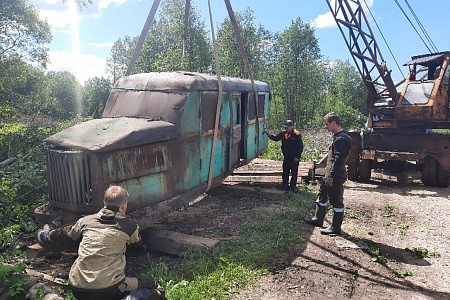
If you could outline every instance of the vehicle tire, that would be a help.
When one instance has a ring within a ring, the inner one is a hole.
[[[358,179],[358,166],[359,160],[357,159],[354,161],[349,163],[347,167],[348,177],[349,180],[353,181],[357,181]]]
[[[364,182],[369,182],[371,177],[371,161],[366,159],[363,159],[359,161],[359,166],[358,171],[359,177],[359,181]]]
[[[436,164],[436,185],[437,187],[448,188],[450,184],[450,175],[448,171],[437,161]]]
[[[424,185],[429,186],[435,186],[436,184],[437,166],[437,161],[435,157],[427,155],[424,159],[423,167],[422,172],[422,181]]]

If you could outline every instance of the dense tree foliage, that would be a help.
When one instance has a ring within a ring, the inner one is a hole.
[[[67,71],[57,72],[52,71],[47,74],[50,92],[51,101],[52,100],[56,103],[55,107],[56,111],[50,113],[60,118],[67,119],[81,113],[82,97],[82,88],[73,74]]]
[[[51,40],[51,32],[47,21],[41,20],[36,9],[32,6],[28,4],[26,0],[2,0],[0,7],[0,60],[4,60],[12,55],[23,59],[29,62],[35,62],[45,67],[48,61],[47,46]]]
[[[270,56],[274,41],[271,33],[264,28],[261,24],[256,25],[254,15],[252,10],[248,8],[240,12],[236,12],[235,16],[247,56],[255,78],[264,78],[270,61]],[[239,50],[236,37],[235,37],[231,22],[229,18],[225,18],[219,25],[217,32],[217,38],[219,57],[222,73],[227,76],[245,78],[249,77],[245,68],[241,54]]]
[[[288,118],[299,124],[312,125],[317,113],[317,109],[324,94],[324,70],[320,60],[321,59],[319,46],[313,30],[310,25],[297,18],[289,27],[280,34],[278,41],[279,54],[276,62],[275,75],[275,79],[273,84],[275,99],[274,105],[278,105],[279,112],[283,117]]]
[[[87,117],[91,116],[95,118],[100,118],[109,95],[111,88],[111,83],[108,79],[101,77],[95,77],[88,80],[85,84],[83,91],[83,116]]]
[[[48,97],[48,91],[45,76],[43,72],[15,56],[11,56],[0,61],[0,120],[5,119],[12,119],[24,114],[32,114],[36,109],[40,110],[43,106],[47,105],[46,100]]]
[[[152,33],[146,40],[142,54],[136,65],[136,72],[165,71],[184,70],[198,72],[206,72],[211,65],[211,47],[208,38],[205,24],[201,19],[198,11],[195,6],[191,6],[188,23],[186,27],[186,38],[184,42],[183,35],[185,26],[184,22],[185,4],[185,0],[165,0],[161,4],[160,18],[153,27]]]
[[[109,55],[107,58],[107,66],[106,73],[112,80],[114,82],[119,78],[124,76],[127,70],[128,64],[130,61],[134,51],[136,44],[137,38],[133,39],[126,35],[123,39],[121,38],[114,42]]]

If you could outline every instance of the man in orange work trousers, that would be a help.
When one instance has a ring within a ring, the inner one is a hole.
[[[343,221],[344,211],[343,195],[344,191],[344,184],[348,177],[346,167],[346,163],[350,150],[352,142],[351,138],[346,131],[342,129],[340,116],[332,112],[324,116],[324,124],[328,131],[333,133],[332,143],[328,153],[325,180],[321,183],[317,201],[315,203],[316,207],[315,216],[311,218],[305,218],[304,222],[313,226],[322,227],[327,210],[328,202],[333,206],[333,218],[331,226],[326,229],[321,230],[321,234],[329,235],[330,234],[341,234],[341,226]]]
[[[96,214],[86,216],[78,220],[75,224],[51,230],[44,226],[44,230],[39,230],[37,234],[37,241],[43,246],[49,243],[56,243],[65,244],[73,241],[79,243],[78,256],[70,270],[69,277],[69,283],[75,297],[79,300],[120,300],[127,295],[126,299],[159,300],[164,300],[164,290],[160,288],[157,282],[153,280],[142,282],[139,277],[125,277],[125,269],[126,261],[125,252],[127,248],[139,246],[141,242],[138,224],[125,215],[130,197],[127,191],[119,186],[112,186],[104,192],[104,207]]]
[[[295,130],[293,125],[293,121],[287,120],[284,125],[285,129],[282,130],[279,134],[275,135],[271,135],[266,132],[263,132],[268,135],[268,138],[274,141],[282,141],[281,149],[284,157],[283,162],[282,189],[287,192],[295,192],[296,190],[299,163],[301,155],[303,151],[303,144],[302,137],[299,131]],[[291,173],[291,179],[289,184],[289,176]]]

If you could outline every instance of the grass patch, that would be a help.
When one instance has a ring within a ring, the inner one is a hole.
[[[394,270],[393,269],[393,273],[396,277],[400,278],[404,278],[408,276],[413,276],[413,273],[410,271],[405,271],[401,272]]]
[[[395,215],[394,211],[395,207],[394,205],[385,205],[385,212],[384,216],[387,217],[391,217],[395,216]]]
[[[261,208],[257,212],[257,216],[243,225],[237,238],[223,243],[220,257],[195,251],[187,251],[181,258],[178,264],[170,268],[161,262],[150,262],[150,269],[145,275],[157,279],[166,290],[167,299],[172,300],[181,299],[185,300],[194,299],[228,299],[230,295],[237,292],[247,285],[253,283],[261,276],[267,273],[269,268],[278,257],[300,241],[298,236],[301,231],[301,220],[306,212],[306,205],[314,201],[315,195],[303,188],[300,193],[288,198],[274,209]]]
[[[371,256],[371,260],[374,262],[377,262],[381,264],[385,264],[389,261],[388,260],[386,257],[382,256],[379,248],[375,247],[370,247],[368,251],[368,252]]]
[[[429,257],[440,257],[440,253],[435,251],[432,252],[427,249],[428,248],[422,247],[416,247],[411,249],[409,248],[405,248],[405,251],[412,253],[413,256],[419,259],[421,259]]]
[[[399,235],[402,236],[406,236],[407,232],[408,228],[409,230],[409,225],[402,225],[398,226],[399,231]]]

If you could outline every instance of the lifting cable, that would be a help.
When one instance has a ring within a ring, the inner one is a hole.
[[[422,23],[418,17],[415,13],[411,6],[407,0],[405,0],[405,2],[409,9],[411,13],[414,17],[417,23],[421,29],[426,38],[430,44],[432,48],[435,52],[439,52],[438,48],[436,46],[432,40],[428,33],[425,29]]]
[[[398,6],[402,12],[413,28],[428,50],[430,53],[434,53],[433,52],[427,44],[419,33],[418,31],[406,13],[403,9],[398,1],[399,0],[394,0],[395,2]]]
[[[386,39],[373,14],[366,1],[367,0],[364,0],[364,2],[373,20],[385,43],[392,57],[396,64],[398,69],[404,78],[405,78],[405,75],[403,73],[401,68],[392,51]]]
[[[128,65],[127,70],[125,74],[125,76],[129,76],[131,73],[135,63],[139,55],[141,49],[144,43],[150,28],[152,24],[157,10],[161,0],[154,0],[153,4],[150,11],[145,24],[142,30],[134,52],[132,57]]]
[[[184,23],[184,27],[182,37],[183,42],[182,47],[182,60],[181,65],[182,69],[185,69],[185,65],[184,64],[185,60],[185,56],[187,39],[187,35],[189,22],[190,4],[190,0],[186,0],[185,7]]]
[[[216,72],[218,84],[218,97],[216,109],[215,123],[213,136],[212,147],[209,169],[208,180],[206,191],[207,191],[211,188],[214,166],[214,162],[215,156],[218,131],[222,102],[223,86],[221,78],[220,63],[218,53],[218,49],[214,31],[214,26],[211,7],[210,0],[208,0],[208,5],[210,21],[211,29],[212,40],[213,44]]]
[[[259,152],[260,137],[259,132],[259,123],[258,100],[258,95],[257,90],[252,71],[247,54],[243,45],[243,42],[239,30],[236,20],[234,12],[231,6],[230,0],[224,0],[234,32],[246,69],[253,88],[254,95],[255,117],[256,137],[255,135],[256,151],[257,155]]]

